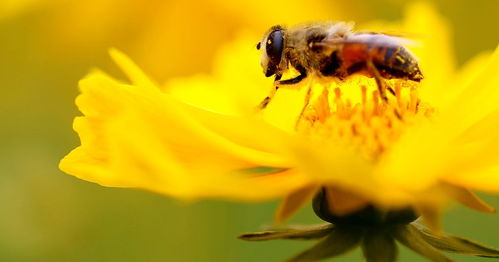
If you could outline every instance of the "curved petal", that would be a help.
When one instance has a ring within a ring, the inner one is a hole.
[[[425,78],[422,82],[420,90],[421,97],[433,105],[437,105],[441,104],[442,94],[453,88],[448,81],[454,77],[456,65],[452,44],[452,33],[447,21],[437,12],[435,7],[428,2],[417,2],[409,5],[405,12],[404,27],[407,32],[422,36],[417,39],[421,44],[410,48],[419,59],[419,62]]]
[[[307,202],[316,194],[319,188],[318,186],[307,186],[309,187],[304,187],[290,194],[283,199],[280,204],[274,216],[274,220],[278,225],[290,217],[300,209]]]
[[[481,191],[493,193],[499,193],[499,165],[495,164],[497,165],[490,166],[461,173],[451,177],[445,178],[447,182],[455,185]]]
[[[160,91],[124,56],[114,54],[138,86],[125,85],[99,72],[91,74],[80,83],[82,93],[77,99],[77,105],[85,116],[76,118],[74,126],[81,139],[81,146],[73,151],[61,161],[60,168],[64,171],[84,179],[108,186],[135,187],[180,197],[228,197],[246,200],[254,200],[282,196],[308,183],[308,179],[294,170],[290,170],[274,174],[257,174],[249,175],[242,170],[249,168],[262,166],[279,167],[291,167],[290,161],[281,154],[283,140],[289,135],[257,118],[248,120],[212,112],[183,103]],[[254,133],[267,135],[257,137]]]
[[[497,88],[499,85],[499,46],[498,46],[487,62],[482,66],[480,72],[473,74],[474,77],[470,80],[463,83],[464,84],[468,84],[461,94],[446,108],[442,109],[442,114],[445,114],[445,124],[453,127],[454,132],[461,132],[482,119],[491,113],[497,111],[499,108],[499,92],[497,92]]]

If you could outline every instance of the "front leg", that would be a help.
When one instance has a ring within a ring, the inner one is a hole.
[[[306,69],[300,66],[295,68],[301,73],[297,76],[293,78],[284,80],[277,81],[277,84],[280,85],[291,85],[296,84],[300,82],[307,77],[307,73]]]
[[[296,67],[300,74],[297,76],[293,78],[284,80],[280,80],[282,76],[281,74],[276,74],[274,82],[274,85],[271,91],[267,97],[265,97],[263,101],[259,104],[258,109],[258,110],[262,110],[266,108],[273,98],[275,94],[279,88],[280,85],[291,85],[296,84],[300,82],[307,77],[307,73],[306,69],[301,66]]]
[[[258,108],[259,111],[265,109],[272,99],[279,88],[278,83],[282,76],[281,74],[276,74],[274,81],[273,87],[268,96],[264,98],[262,102],[261,101],[259,105]]]

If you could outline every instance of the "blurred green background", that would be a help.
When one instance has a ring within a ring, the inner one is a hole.
[[[288,23],[324,19],[366,22],[374,19],[401,20],[406,1],[389,0],[349,1],[298,0],[238,3],[222,0],[186,2],[150,0],[146,1],[94,0],[83,1],[63,0],[2,0],[0,6],[0,261],[280,261],[312,243],[281,241],[261,243],[246,243],[235,238],[240,232],[258,230],[264,223],[270,223],[277,202],[248,204],[211,200],[187,204],[147,192],[102,187],[64,174],[57,168],[59,159],[80,143],[71,126],[73,117],[79,114],[73,102],[78,93],[77,81],[96,65],[113,74],[119,74],[106,55],[108,48],[113,46],[125,51],[160,82],[172,77],[210,71],[211,60],[219,46],[233,39],[240,30],[249,30],[260,34],[270,25],[284,21]],[[494,49],[499,42],[499,0],[441,0],[434,3],[448,20],[454,31],[453,39],[459,65],[478,52]],[[444,221],[446,231],[466,236],[499,247],[499,215],[482,214],[460,207],[453,207],[446,214]],[[290,221],[304,224],[321,222],[312,213],[309,206]],[[421,257],[402,248],[400,261],[423,261]],[[337,261],[361,261],[361,252],[355,251]],[[499,208],[499,196],[485,196],[487,201]],[[484,261],[488,259],[452,256],[458,261]]]

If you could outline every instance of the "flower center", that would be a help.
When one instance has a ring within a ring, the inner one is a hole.
[[[297,132],[304,133],[313,138],[346,144],[351,145],[362,154],[368,158],[374,160],[390,147],[404,131],[406,127],[422,118],[427,119],[433,114],[434,109],[421,103],[417,93],[418,83],[400,80],[393,80],[387,81],[388,87],[388,101],[383,101],[380,97],[377,86],[368,79],[359,79],[357,84],[346,83],[332,89],[322,85],[313,86],[313,92],[321,88],[320,94],[312,100],[310,104],[306,107],[302,116],[297,125]]]

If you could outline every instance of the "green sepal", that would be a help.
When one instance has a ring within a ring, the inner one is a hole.
[[[462,237],[443,233],[437,235],[433,233],[427,228],[419,223],[412,223],[421,232],[424,239],[430,244],[436,248],[443,251],[454,253],[486,257],[495,258],[499,258],[499,249],[489,247],[475,241]]]
[[[395,229],[393,233],[395,238],[402,244],[419,254],[435,262],[452,262],[452,260],[446,256],[442,254],[439,250],[428,243],[421,232],[414,226],[411,224],[400,226],[395,227]]]
[[[364,230],[359,228],[347,227],[334,227],[328,235],[310,248],[300,253],[287,261],[290,262],[310,262],[317,261],[323,259],[337,256],[341,255],[354,248],[359,244],[363,236]]]
[[[387,228],[381,229],[371,229],[365,234],[361,244],[363,254],[367,262],[392,262],[396,261],[398,252],[391,230],[385,229]]]
[[[280,239],[300,239],[304,240],[315,239],[324,237],[330,233],[334,227],[332,224],[326,223],[328,224],[324,224],[309,226],[297,226],[259,232],[244,233],[237,238],[248,241],[260,241]]]

